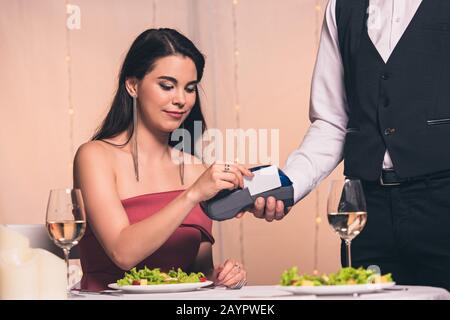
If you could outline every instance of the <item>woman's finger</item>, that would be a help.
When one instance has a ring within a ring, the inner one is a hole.
[[[225,172],[230,172],[234,174],[237,178],[239,181],[239,185],[242,189],[243,187],[243,176],[240,170],[235,166],[230,166],[228,171]]]
[[[235,263],[233,266],[233,267],[229,273],[221,280],[221,284],[223,284],[227,283],[233,278],[237,275],[244,271],[243,268],[240,263]]]
[[[246,279],[246,272],[243,270],[242,270],[229,279],[222,282],[222,286],[223,285],[227,287],[232,287],[241,281],[245,281]]]
[[[217,175],[220,180],[232,183],[236,188],[239,187],[240,182],[239,181],[239,180],[234,173],[228,172],[223,172]]]
[[[242,165],[238,164],[236,164],[237,168],[239,168],[240,172],[244,175],[249,177],[253,177],[254,175],[254,173],[249,170],[249,169]]]
[[[235,262],[231,260],[226,260],[224,264],[223,263],[223,268],[219,274],[218,273],[217,280],[220,282],[222,282],[231,270],[233,269]]]
[[[234,183],[222,180],[218,182],[217,185],[220,190],[224,190],[226,189],[230,190],[234,190],[236,187]]]

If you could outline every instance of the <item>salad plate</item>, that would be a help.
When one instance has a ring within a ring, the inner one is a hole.
[[[151,269],[146,267],[142,269],[138,270],[135,267],[128,272],[127,271],[122,279],[117,280],[117,282],[108,284],[108,287],[116,290],[120,290],[125,293],[161,293],[194,291],[200,288],[209,286],[214,282],[208,281],[204,274],[200,272],[194,273],[196,272],[186,273],[179,268],[176,270],[173,269],[167,272],[163,272],[158,268]]]
[[[281,276],[280,284],[277,288],[284,291],[288,291],[295,294],[331,295],[343,295],[367,293],[376,292],[391,288],[396,285],[390,273],[383,275],[372,268],[365,269],[361,267],[356,269],[349,267],[340,269],[339,272],[319,275],[300,274],[297,267],[293,267],[283,272]]]
[[[112,283],[107,286],[112,289],[121,290],[127,293],[170,293],[179,292],[194,291],[203,287],[211,285],[213,281],[203,281],[205,282],[189,283],[162,284],[133,285],[127,285],[121,286],[116,283]]]
[[[302,294],[325,295],[348,295],[358,293],[358,294],[367,293],[371,293],[381,291],[388,288],[395,286],[395,282],[388,283],[363,284],[349,285],[340,285],[318,286],[277,286],[277,288],[286,291],[296,294]]]

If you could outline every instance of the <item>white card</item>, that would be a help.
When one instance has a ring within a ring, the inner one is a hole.
[[[252,178],[244,177],[244,188],[248,188],[250,193],[252,196],[263,192],[277,188],[281,186],[281,181],[278,172],[278,168],[274,165],[267,167],[263,168],[254,172],[254,176]]]

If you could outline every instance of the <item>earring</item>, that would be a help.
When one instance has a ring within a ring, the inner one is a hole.
[[[133,161],[136,180],[137,181],[139,182],[139,173],[138,156],[137,135],[137,96],[134,95],[132,96],[133,100],[133,127],[132,148],[132,155]]]
[[[184,121],[182,124],[183,135],[181,155],[179,170],[180,180],[181,180],[181,184],[184,185],[184,149],[185,138],[184,133]]]

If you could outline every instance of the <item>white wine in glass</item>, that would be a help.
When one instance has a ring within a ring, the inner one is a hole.
[[[81,190],[77,189],[52,189],[50,193],[47,207],[46,222],[47,229],[50,237],[54,242],[58,246],[63,250],[67,267],[67,275],[68,291],[69,289],[69,257],[71,248],[77,244],[84,234],[86,226],[86,218],[84,205],[82,197]]]
[[[75,221],[47,221],[47,226],[48,232],[53,241],[60,247],[64,249],[65,247],[69,250],[74,246],[78,244],[79,241],[84,234],[86,222],[81,220],[77,220]]]
[[[328,222],[332,227],[335,232],[344,240],[351,240],[359,234],[365,226],[367,218],[367,212],[334,212],[332,213],[328,213]]]
[[[367,220],[367,214],[366,203],[362,186],[360,181],[356,179],[347,179],[343,180],[335,180],[331,183],[328,197],[327,212],[328,221],[332,228],[340,237],[345,242],[347,250],[347,255],[348,267],[352,267],[351,260],[351,242],[363,229]]]

